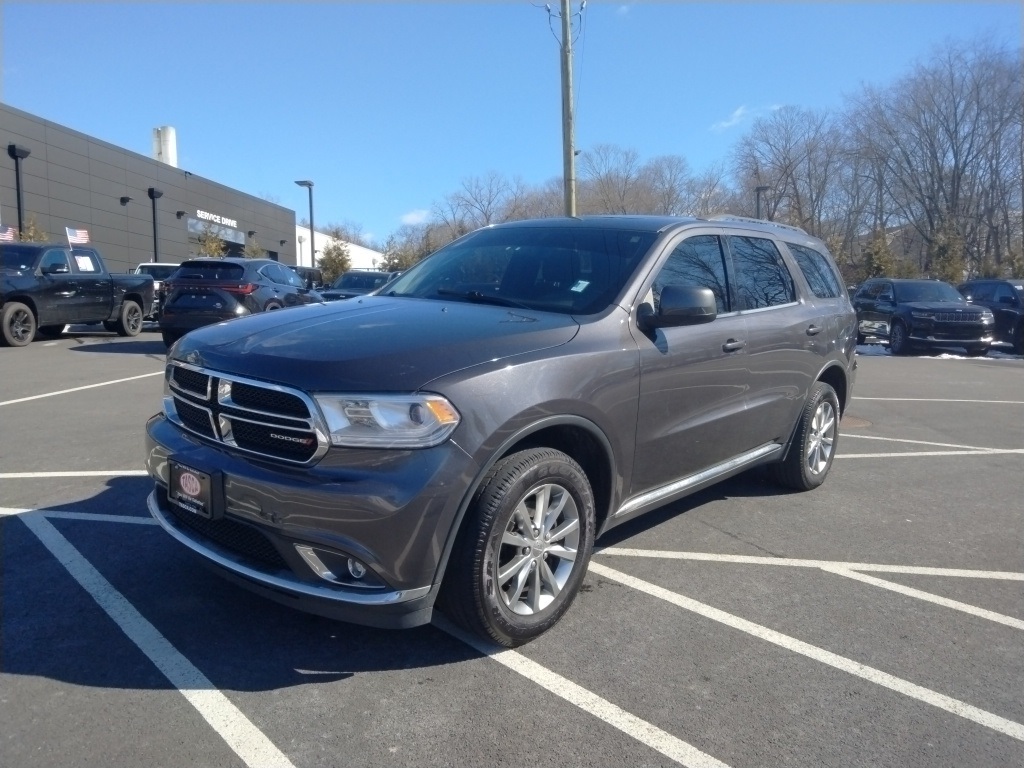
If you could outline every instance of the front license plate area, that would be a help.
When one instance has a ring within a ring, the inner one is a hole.
[[[218,519],[223,515],[222,502],[222,477],[220,473],[206,473],[170,459],[169,463],[170,473],[168,491],[168,502],[191,514],[207,519]]]

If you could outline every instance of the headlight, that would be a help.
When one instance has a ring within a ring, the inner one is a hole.
[[[934,312],[926,311],[912,311],[911,313],[912,317],[919,319],[923,319],[934,320],[935,314]]]
[[[991,311],[986,311],[982,313],[981,319],[983,324],[987,324],[994,323],[994,315]]]
[[[399,395],[354,395],[339,394],[314,396],[326,420],[332,446],[387,448],[425,448],[437,445],[449,437],[459,423],[461,417],[453,406],[442,396],[421,394]]]

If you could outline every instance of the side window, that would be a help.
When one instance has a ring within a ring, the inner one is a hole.
[[[893,287],[891,283],[881,283],[879,286],[879,290],[877,296],[878,301],[894,302],[895,300]]]
[[[993,297],[992,284],[986,283],[980,283],[965,287],[966,291],[971,297],[972,301],[991,301]]]
[[[41,270],[51,272],[69,272],[70,270],[67,254],[63,251],[59,249],[50,249],[44,255],[41,260],[40,265]]]
[[[744,236],[729,236],[729,243],[736,272],[736,292],[738,300],[738,309],[755,309],[780,305],[796,301],[793,280],[774,242],[769,239]]]
[[[994,302],[1012,305],[1016,303],[1016,298],[1012,289],[1008,285],[1002,284],[998,284],[995,291],[994,298]]]
[[[814,296],[820,298],[835,298],[842,295],[841,285],[827,257],[818,251],[810,248],[794,244],[787,243]]]
[[[76,271],[80,273],[96,273],[100,271],[96,258],[91,252],[80,250],[74,250],[73,255]]]
[[[704,287],[710,288],[715,295],[718,314],[729,312],[728,290],[723,253],[720,237],[707,235],[691,237],[685,240],[674,249],[655,280],[653,287],[655,312],[660,308],[660,295],[665,285],[674,284]]]

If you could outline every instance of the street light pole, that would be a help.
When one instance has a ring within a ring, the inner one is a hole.
[[[8,153],[15,163],[16,198],[18,223],[18,235],[20,239],[23,235],[23,212],[24,208],[23,197],[23,189],[21,171],[21,161],[31,154],[31,150],[12,143],[8,147]]]
[[[294,182],[299,186],[306,187],[308,191],[309,205],[310,241],[311,245],[311,266],[316,268],[316,258],[314,222],[313,203],[313,182],[309,180],[299,180]]]
[[[761,214],[762,210],[761,201],[762,193],[769,190],[770,186],[758,186],[755,188],[756,204],[756,218],[760,220],[762,218]]]
[[[159,261],[158,254],[158,228],[157,205],[157,199],[163,196],[162,191],[154,187],[149,187],[147,193],[152,202],[153,232],[153,256],[152,260],[154,263]]]
[[[572,82],[572,24],[569,0],[561,0],[561,23],[562,44],[560,54],[561,63],[563,155],[563,191],[565,216],[576,217],[576,191],[574,125]]]

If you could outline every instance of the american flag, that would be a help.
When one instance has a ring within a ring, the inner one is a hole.
[[[89,234],[87,230],[83,229],[74,229],[66,227],[67,237],[69,244],[89,244]]]
[[[0,226],[0,241],[5,241],[10,242],[15,241],[17,229],[10,227]]]

